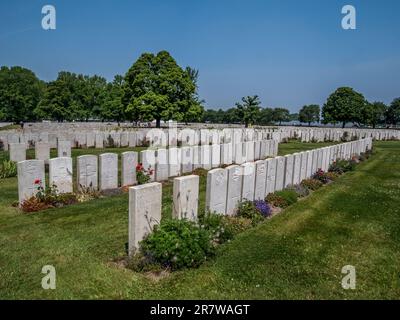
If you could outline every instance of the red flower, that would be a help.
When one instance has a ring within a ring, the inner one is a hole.
[[[40,179],[36,179],[34,182],[35,185],[42,184],[42,181]]]
[[[142,171],[143,169],[143,167],[141,163],[139,163],[138,165],[137,163],[136,170],[137,171]]]

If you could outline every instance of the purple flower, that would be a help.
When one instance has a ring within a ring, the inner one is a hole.
[[[255,208],[265,217],[269,217],[272,213],[272,211],[269,205],[266,201],[262,200],[258,200],[254,201]]]

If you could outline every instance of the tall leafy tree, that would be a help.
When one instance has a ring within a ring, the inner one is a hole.
[[[333,93],[328,97],[327,102],[323,105],[322,115],[324,123],[341,122],[343,129],[347,122],[360,122],[362,112],[365,107],[367,103],[363,95],[348,87],[340,87]]]
[[[124,82],[124,78],[120,75],[115,75],[113,82],[107,84],[106,88],[103,92],[103,96],[100,100],[102,101],[99,112],[99,115],[102,120],[111,120],[119,122],[123,121],[126,117],[125,113],[125,109],[122,103],[122,99],[124,92],[123,88]]]
[[[308,123],[309,127],[310,126],[312,122],[319,122],[320,118],[320,106],[318,105],[306,105],[301,108],[301,109],[299,113],[299,121],[303,123]]]
[[[395,125],[400,122],[400,98],[397,98],[393,100],[386,113],[386,120],[388,124],[392,124]]]
[[[35,116],[33,112],[40,100],[45,86],[44,82],[40,81],[33,72],[25,68],[19,67],[0,67],[0,115],[3,120],[16,122],[34,120]]]
[[[270,125],[273,123],[274,119],[274,112],[272,108],[261,108],[260,111],[259,117],[257,121],[258,124],[263,125]]]
[[[384,123],[387,110],[387,106],[382,102],[375,102],[371,103],[367,103],[362,111],[361,118],[362,116],[362,123],[365,125],[370,125],[374,128],[376,128],[376,125],[379,124]]]
[[[74,97],[78,80],[75,74],[67,72],[60,72],[56,80],[47,84],[47,87],[43,97],[39,104],[35,110],[35,114],[38,118],[43,119],[61,121],[67,120],[68,121],[74,120],[78,111],[82,106],[80,102],[75,99]]]
[[[290,121],[290,113],[288,109],[284,108],[275,108],[273,111],[273,121],[278,122],[280,126],[282,122]]]
[[[250,125],[254,125],[257,120],[259,116],[260,108],[261,103],[260,102],[259,98],[256,94],[255,96],[251,96],[243,97],[241,103],[236,103],[236,106],[238,114],[242,122],[243,124],[244,122],[246,129]]]
[[[126,113],[132,120],[151,121],[155,119],[157,127],[160,127],[161,120],[168,120],[172,119],[180,121],[194,118],[197,115],[201,116],[202,109],[199,102],[196,98],[196,86],[194,74],[182,69],[171,56],[167,51],[161,51],[156,55],[149,53],[142,54],[129,70],[125,76],[124,93],[122,102],[126,109]]]

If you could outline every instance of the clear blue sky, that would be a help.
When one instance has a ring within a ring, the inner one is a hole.
[[[400,0],[304,0],[113,0],[50,0],[46,1],[28,0],[0,0],[0,65],[20,65],[31,69],[42,79],[48,81],[56,78],[58,72],[64,70],[87,74],[99,74],[111,81],[115,74],[124,74],[141,53],[168,50],[182,67],[189,65],[200,70],[199,91],[207,107],[230,107],[243,96],[258,94],[264,106],[284,106],[295,112],[304,104],[316,103],[322,104],[330,93],[339,86],[350,86],[363,93],[372,101],[379,100],[388,103],[394,98],[400,96]],[[55,5],[57,12],[57,30],[45,32],[41,27],[41,7],[46,4]],[[347,4],[353,4],[357,10],[357,30],[342,30],[341,25],[341,7]]]

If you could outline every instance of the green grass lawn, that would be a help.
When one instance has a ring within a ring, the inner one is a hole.
[[[370,160],[359,165],[355,171],[342,176],[334,183],[323,188],[284,211],[281,215],[241,234],[231,242],[220,247],[217,256],[199,268],[177,272],[157,281],[150,277],[123,268],[113,261],[124,256],[125,245],[128,237],[128,198],[127,194],[28,215],[22,214],[10,204],[17,199],[17,178],[0,180],[0,298],[5,299],[37,298],[42,299],[149,299],[198,299],[359,299],[363,298],[388,299],[399,299],[400,292],[400,142],[376,142],[375,153]],[[346,265],[355,265],[357,273],[357,289],[348,291],[341,288],[341,268]],[[57,289],[48,291],[41,289],[42,267],[49,264],[55,266],[57,273]],[[292,142],[280,145],[280,155],[315,148],[324,144],[304,144]],[[171,215],[172,183],[165,183],[163,189],[163,217]],[[204,176],[201,180],[200,206],[204,208],[205,180]]]

